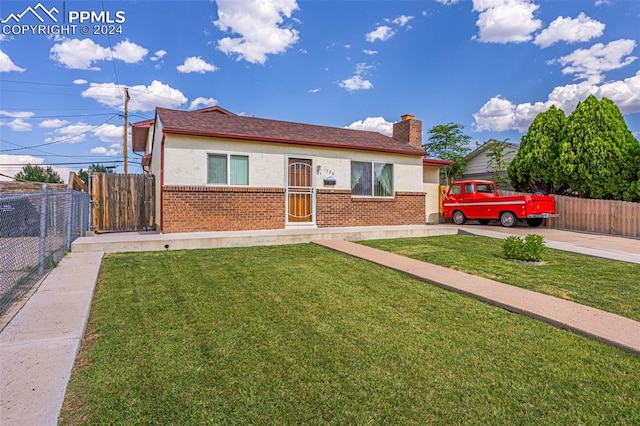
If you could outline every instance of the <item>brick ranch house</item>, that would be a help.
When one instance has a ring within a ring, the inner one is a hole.
[[[185,111],[157,108],[155,118],[132,124],[133,151],[143,154],[143,169],[156,177],[155,227],[164,233],[181,232],[276,229],[295,227],[329,227],[424,224],[437,221],[438,205],[438,169],[448,163],[424,158],[425,153],[422,149],[422,123],[409,115],[403,116],[403,120],[394,124],[392,138],[373,132],[272,120],[236,115],[219,107],[212,107],[194,111]]]

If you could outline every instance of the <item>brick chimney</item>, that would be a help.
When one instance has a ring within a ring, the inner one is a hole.
[[[422,121],[414,119],[414,115],[409,114],[401,115],[401,121],[393,124],[393,138],[407,142],[412,146],[419,149],[422,149]]]

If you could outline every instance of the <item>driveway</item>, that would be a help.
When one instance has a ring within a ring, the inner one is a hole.
[[[512,228],[505,228],[498,224],[492,225],[482,225],[470,223],[462,226],[452,225],[444,225],[458,228],[459,232],[496,238],[505,238],[510,235],[525,236],[529,234],[535,234],[543,236],[547,244],[551,248],[575,252],[600,257],[636,263],[640,263],[640,239],[622,237],[545,228],[545,227],[534,228],[522,225]]]

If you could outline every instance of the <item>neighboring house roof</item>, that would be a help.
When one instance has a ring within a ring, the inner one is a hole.
[[[278,143],[383,152],[420,156],[427,155],[424,151],[411,146],[409,143],[374,132],[299,123],[225,114],[201,114],[202,110],[198,111],[183,111],[160,108],[156,108],[156,116],[161,121],[164,133],[256,141],[271,143]],[[144,142],[134,141],[134,150],[144,150]]]
[[[467,155],[464,159],[468,162],[474,158],[488,150],[490,146],[500,141],[490,140],[484,144]],[[511,148],[512,151],[517,151],[519,148],[519,144],[510,142],[503,142],[506,146],[506,148]]]
[[[436,159],[425,158],[424,160],[423,158],[423,165],[427,166],[431,166],[446,167],[454,163],[452,161]]]

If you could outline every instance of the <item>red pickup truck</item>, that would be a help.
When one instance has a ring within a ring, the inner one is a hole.
[[[514,227],[519,220],[524,220],[529,226],[536,227],[540,226],[545,218],[558,216],[554,197],[547,195],[527,195],[499,196],[495,182],[490,181],[478,180],[465,180],[453,182],[450,186],[442,204],[445,218],[452,219],[455,224],[462,225],[469,219],[476,219],[482,224],[487,224],[492,220],[499,220],[504,227]]]

